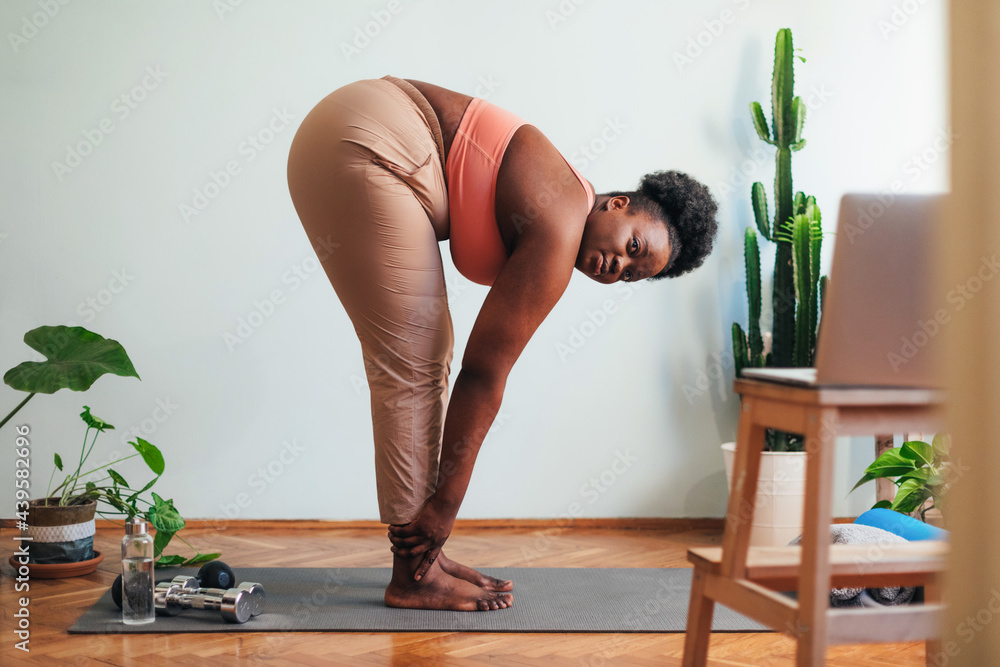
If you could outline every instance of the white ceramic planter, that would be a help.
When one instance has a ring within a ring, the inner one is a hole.
[[[805,454],[801,452],[762,452],[751,537],[751,546],[785,546],[802,533],[805,487]],[[735,442],[722,443],[728,487],[731,493],[735,451]]]

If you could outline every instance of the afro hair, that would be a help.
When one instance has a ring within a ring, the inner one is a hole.
[[[644,175],[637,190],[632,192],[611,192],[608,196],[628,196],[630,200],[629,209],[635,212],[644,212],[664,222],[667,228],[671,245],[671,256],[665,269],[649,279],[673,278],[692,271],[701,265],[713,247],[718,227],[716,218],[717,204],[706,186],[684,173],[677,171],[659,171]]]

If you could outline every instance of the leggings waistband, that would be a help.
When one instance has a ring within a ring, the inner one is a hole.
[[[443,137],[437,116],[433,108],[424,96],[411,84],[403,79],[398,78],[388,75],[381,78],[397,86],[409,97],[413,100],[425,118],[430,128],[436,142],[442,169],[442,173],[445,173],[445,155],[443,145]]]

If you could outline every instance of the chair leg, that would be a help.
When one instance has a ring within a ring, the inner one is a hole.
[[[755,423],[754,402],[751,398],[743,397],[738,429],[733,475],[722,542],[723,552],[721,574],[729,578],[743,578],[745,571],[746,560],[750,542],[759,475],[760,461],[765,439],[765,428]]]
[[[810,411],[807,418],[806,441],[806,492],[798,598],[797,659],[796,664],[800,667],[824,664],[827,639],[827,617],[831,584],[830,555],[830,526],[832,519],[832,484],[834,461],[834,450],[837,414],[834,410]]]
[[[693,571],[691,593],[686,628],[686,633],[683,662],[683,667],[703,667],[706,663],[715,601],[705,595],[705,582],[707,575],[696,567]]]
[[[925,664],[929,667],[934,667],[942,664],[940,659],[943,655],[942,640],[939,638],[927,640],[925,648]],[[941,587],[941,583],[938,576],[934,574],[924,585],[924,600],[925,604],[936,604],[942,602]]]

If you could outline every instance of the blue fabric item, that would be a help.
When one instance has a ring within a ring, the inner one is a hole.
[[[936,527],[899,512],[884,508],[875,508],[865,512],[858,517],[854,523],[878,528],[897,535],[909,541],[934,540],[948,541],[949,537],[948,531]]]

